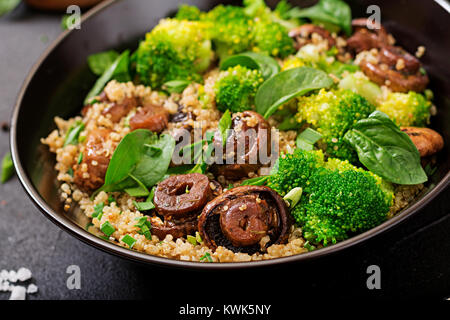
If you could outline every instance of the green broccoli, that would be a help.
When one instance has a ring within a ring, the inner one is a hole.
[[[214,86],[216,97],[216,102],[217,108],[223,112],[228,109],[232,112],[239,112],[252,109],[254,103],[254,99],[257,90],[264,80],[261,74],[258,70],[252,70],[242,66],[239,65],[231,67],[225,71],[220,72],[219,77]]]
[[[306,151],[297,148],[293,154],[284,155],[279,158],[278,171],[269,177],[268,186],[283,195],[293,188],[300,187],[304,190],[300,202],[293,208],[291,212],[297,224],[302,228],[305,239],[311,242],[327,245],[346,239],[353,234],[363,232],[378,225],[387,219],[389,210],[393,202],[393,189],[390,184],[371,172],[355,167],[348,162],[337,159],[329,159],[324,163],[322,151]]]
[[[295,52],[293,39],[288,36],[288,33],[285,28],[281,25],[277,23],[271,22],[265,22],[262,20],[260,20],[255,23],[253,30],[253,43],[252,50],[256,52],[265,52],[272,56],[284,58]]]
[[[195,6],[185,5],[187,4],[182,4],[179,8],[179,9],[176,15],[175,14],[175,19],[182,20],[194,21],[198,21],[200,20],[202,16],[202,11],[201,13],[200,9]]]
[[[142,83],[149,85],[155,88],[159,88],[166,82],[172,80],[189,80],[201,82],[203,77],[199,74],[208,68],[213,58],[213,52],[211,46],[211,42],[208,33],[208,25],[204,22],[170,19],[164,19],[150,32],[146,35],[145,39],[140,44],[136,54],[136,69]]]
[[[218,5],[206,14],[204,20],[210,23],[211,27],[212,39],[214,43],[217,54],[222,59],[228,56],[246,51],[248,51],[251,47],[252,42],[251,33],[254,22],[250,17],[245,14],[244,7]]]
[[[388,115],[398,126],[417,126],[421,127],[425,126],[429,123],[431,102],[427,100],[424,96],[415,92],[411,91],[407,93],[401,93],[397,92],[388,94],[386,99],[377,107],[377,110],[381,111]]]
[[[319,142],[319,146],[325,151],[328,156],[348,160],[352,163],[357,163],[358,159],[356,152],[342,139],[344,135],[358,120],[367,118],[376,108],[364,98],[358,94],[352,91],[343,89],[327,91],[323,89],[316,94],[300,97],[298,100],[298,112],[295,117],[299,123],[305,121],[311,125],[311,127],[321,133],[323,137]]]

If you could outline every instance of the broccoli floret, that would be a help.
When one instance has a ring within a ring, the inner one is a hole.
[[[228,56],[250,50],[252,42],[251,33],[254,22],[250,17],[246,15],[243,7],[218,5],[205,15],[205,20],[211,23],[212,40],[213,40],[217,54],[222,59]]]
[[[424,96],[415,92],[411,91],[407,93],[392,92],[388,94],[386,100],[381,103],[377,108],[377,110],[381,111],[388,115],[390,119],[400,126],[417,126],[421,127],[425,126],[429,123],[431,102],[427,100]]]
[[[174,80],[190,80],[201,82],[202,78],[199,73],[204,71],[208,68],[213,57],[213,53],[208,34],[208,26],[206,23],[193,21],[170,19],[165,19],[160,22],[152,31],[147,34],[145,39],[141,42],[137,51],[136,68],[142,83],[158,88],[167,81]]]
[[[255,25],[253,32],[253,37],[254,41],[252,50],[256,52],[265,52],[272,56],[284,58],[295,52],[293,39],[289,37],[288,33],[284,27],[277,23],[271,22],[266,22],[260,19]]]
[[[356,152],[342,139],[344,135],[358,120],[367,118],[376,108],[364,98],[358,94],[352,91],[343,89],[327,91],[323,89],[316,94],[308,96],[300,97],[298,101],[298,112],[296,115],[297,122],[301,122],[305,121],[322,134],[322,138],[319,142],[319,146],[325,151],[328,156],[348,160],[352,163],[357,163],[358,160]]]
[[[306,65],[304,61],[301,59],[295,56],[290,56],[283,60],[281,71],[283,71],[294,68],[301,67]]]
[[[359,233],[374,227],[386,220],[390,207],[393,202],[393,191],[392,186],[373,173],[354,166],[348,162],[330,158],[326,163],[320,151],[304,151],[300,149],[296,149],[293,154],[284,155],[279,158],[278,171],[269,177],[268,186],[284,196],[291,188],[299,187],[303,188],[303,195],[299,203],[293,208],[291,212],[297,224],[302,228],[304,237],[311,242],[326,245],[348,238],[352,233]]]
[[[254,99],[257,90],[264,80],[261,74],[258,70],[252,70],[242,66],[238,65],[221,72],[218,79],[215,84],[216,103],[219,110],[224,111],[228,109],[232,112],[238,112],[251,109],[254,103]]]
[[[200,9],[195,6],[192,6],[184,4],[180,6],[178,11],[175,17],[176,19],[181,20],[198,21],[200,20],[202,16],[202,11],[201,13]]]

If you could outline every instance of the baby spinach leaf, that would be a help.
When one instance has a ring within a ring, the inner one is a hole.
[[[259,53],[251,52],[245,52],[240,54],[232,56],[223,61],[220,66],[221,71],[237,65],[240,65],[249,69],[255,69],[260,71],[264,79],[268,79],[276,74],[280,71],[280,67],[277,61],[271,57],[267,55]]]
[[[85,127],[85,125],[81,121],[77,121],[68,131],[65,138],[64,145],[65,146],[70,145],[68,144],[77,145],[78,143],[78,138],[82,130],[83,131]]]
[[[91,99],[96,96],[99,95],[105,86],[109,81],[114,79],[120,82],[126,82],[131,80],[129,73],[129,50],[125,50],[121,55],[117,57],[114,61],[103,73],[100,78],[98,78],[92,89],[89,92],[84,101],[84,104],[89,104]]]
[[[279,106],[287,102],[297,96],[302,95],[312,90],[326,88],[332,85],[333,81],[325,72],[309,67],[299,67],[297,68],[290,69],[277,74],[263,83],[258,90],[255,99],[256,111],[267,118],[275,112]]]
[[[172,80],[163,84],[162,87],[163,89],[168,91],[170,93],[182,93],[185,88],[191,83],[191,81],[185,80]]]
[[[0,17],[5,14],[10,12],[16,8],[19,5],[20,1],[21,0],[3,0],[1,1],[0,2]]]
[[[99,76],[103,74],[108,67],[116,60],[119,55],[119,53],[114,50],[110,50],[108,51],[102,52],[90,55],[87,59],[88,65],[92,72],[97,75]]]
[[[327,24],[331,24],[342,28],[347,35],[351,35],[351,10],[348,4],[343,1],[339,0],[320,0],[316,5],[300,10],[290,14],[296,18],[307,18],[315,22]]]
[[[345,135],[344,140],[352,146],[357,151],[360,162],[371,171],[389,181],[398,184],[418,184],[427,181],[427,176],[421,166],[419,152],[407,134],[403,132],[390,120],[388,116],[379,111],[375,111],[366,119],[359,120]]]
[[[12,159],[10,152],[9,152],[3,157],[2,164],[1,183],[4,183],[10,179],[14,173],[14,167]]]
[[[138,129],[126,135],[121,141],[114,152],[107,170],[104,184],[100,190],[109,192],[127,189],[132,192],[136,191],[139,187],[141,191],[145,188],[150,188],[164,176],[170,163],[175,146],[175,142],[172,136],[164,134],[159,137],[151,131],[144,129]],[[160,149],[160,152],[149,152],[149,149],[154,150]],[[146,195],[149,193],[147,189]]]
[[[225,145],[226,145],[226,141],[228,137],[228,130],[230,129],[232,120],[231,119],[231,114],[229,110],[227,109],[224,113],[219,121],[218,126],[218,128],[221,134],[222,140],[222,144]]]

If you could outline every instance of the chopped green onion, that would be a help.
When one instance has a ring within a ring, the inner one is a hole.
[[[108,203],[110,204],[114,202],[117,202],[115,198],[111,195],[109,195],[108,198]]]
[[[72,178],[74,176],[74,172],[72,168],[69,168],[67,172],[67,174],[69,174]]]
[[[80,133],[84,130],[85,126],[81,121],[77,121],[68,131],[65,138],[64,147],[70,144],[75,145],[78,143],[78,138]]]
[[[9,152],[4,155],[2,162],[2,168],[1,183],[4,183],[11,178],[14,173],[14,168],[10,152]]]
[[[130,249],[133,247],[137,240],[132,237],[128,235],[126,235],[120,240],[123,242],[128,245]]]
[[[141,202],[133,201],[133,203],[138,210],[141,211],[147,211],[155,208],[154,204],[150,201],[151,202]]]
[[[230,129],[232,122],[231,114],[229,110],[227,109],[224,113],[219,121],[218,126],[219,131],[221,134],[223,147],[224,146],[226,145],[226,141],[228,137],[228,130]]]
[[[98,218],[100,221],[101,216],[103,212],[104,204],[105,203],[101,202],[98,204],[94,205],[94,211],[92,215],[92,218]],[[99,216],[100,214],[100,218]]]
[[[195,237],[191,235],[187,235],[187,241],[193,245],[195,246],[197,245],[197,241],[196,237]]]
[[[140,232],[139,230],[138,233],[143,234],[146,238],[150,240],[152,239],[150,230],[152,227],[151,222],[146,218],[148,217],[141,217],[135,219],[138,220],[138,223],[134,226],[140,228]]]
[[[301,197],[303,191],[301,187],[297,187],[292,189],[282,198],[287,201],[289,203],[289,207],[292,208],[298,203]]]
[[[321,139],[322,135],[318,132],[310,128],[307,128],[297,136],[296,143],[297,147],[303,150],[309,151],[313,149],[313,146],[317,141]]]
[[[81,134],[78,138],[78,142],[81,143],[82,143],[88,138],[85,136],[81,136]]]
[[[241,183],[241,186],[249,185],[253,185],[257,186],[264,185],[268,179],[270,177],[268,176],[261,176],[257,177],[245,180]]]
[[[103,233],[109,237],[110,236],[115,232],[115,228],[111,225],[109,221],[107,221],[102,224],[100,229]]]
[[[82,162],[83,158],[83,154],[84,153],[80,152],[77,160],[77,164],[80,164]]]
[[[89,229],[92,225],[93,226],[95,225],[90,222],[86,224],[85,229],[87,231],[89,231]]]
[[[206,259],[209,262],[213,262],[212,258],[210,254],[210,253],[207,252],[198,260],[202,261]]]
[[[184,80],[172,80],[163,84],[162,87],[163,89],[168,91],[170,93],[181,93],[191,82],[192,81]]]

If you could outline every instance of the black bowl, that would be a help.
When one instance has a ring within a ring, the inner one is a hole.
[[[114,1],[110,0],[102,3],[84,15],[80,30],[66,31],[49,47],[32,69],[20,91],[11,122],[11,140],[12,156],[19,178],[26,191],[46,217],[68,232],[87,243],[105,251],[136,261],[189,268],[226,269],[272,265],[291,262],[300,262],[327,255],[357,244],[391,228],[422,209],[440,192],[445,192],[450,180],[450,149],[448,145],[450,141],[450,60],[448,56],[450,49],[447,32],[450,28],[449,12],[435,1],[352,1],[353,17],[366,16],[366,6],[376,4],[381,8],[382,22],[396,37],[400,44],[413,53],[420,44],[426,46],[427,50],[423,59],[424,65],[431,78],[431,87],[436,94],[435,102],[438,107],[438,114],[432,120],[432,127],[442,133],[447,144],[438,157],[439,168],[430,179],[425,191],[407,208],[390,220],[364,233],[330,247],[300,255],[259,262],[225,263],[212,264],[180,261],[153,256],[126,249],[98,238],[84,230],[87,219],[78,209],[65,214],[57,192],[58,185],[54,168],[54,156],[39,141],[55,128],[53,117],[58,116],[66,118],[78,114],[82,105],[83,98],[95,81],[95,77],[89,72],[86,63],[87,55],[113,48],[135,47],[141,37],[157,23],[160,18],[173,14],[180,2],[175,0],[155,1],[142,0]],[[205,10],[217,5],[220,1],[199,0],[190,2]]]

